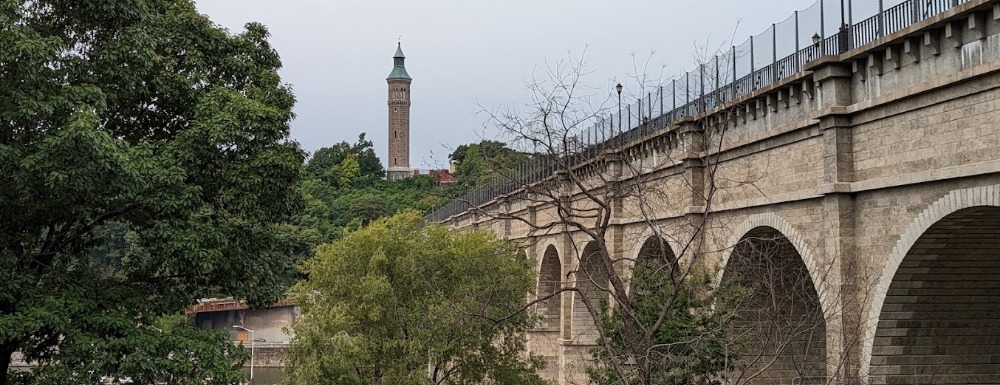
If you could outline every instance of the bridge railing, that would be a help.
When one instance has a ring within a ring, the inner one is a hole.
[[[537,154],[508,175],[504,175],[471,191],[430,214],[428,220],[441,221],[550,177],[562,165],[574,165],[588,161],[608,149],[613,149],[664,129],[685,116],[695,116],[731,101],[736,100],[800,72],[807,63],[823,56],[839,54],[874,41],[971,0],[819,0],[811,6],[794,13],[782,22],[772,24],[767,30],[699,64],[696,68],[650,90],[644,90],[639,97],[613,107],[608,115],[595,117],[590,127],[574,134],[566,147],[558,149],[559,154]],[[559,155],[558,162],[550,155]]]

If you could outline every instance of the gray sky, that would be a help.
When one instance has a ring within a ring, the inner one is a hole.
[[[688,1],[666,0],[504,0],[500,1],[446,0],[403,1],[399,0],[196,0],[199,11],[233,32],[240,32],[249,20],[265,24],[272,34],[271,42],[283,59],[282,78],[293,86],[297,101],[291,135],[309,152],[344,140],[353,143],[362,131],[374,142],[379,157],[385,162],[387,132],[386,77],[391,70],[397,35],[401,35],[407,70],[413,78],[411,117],[411,167],[424,169],[446,166],[448,154],[455,146],[495,136],[495,130],[484,129],[485,119],[476,103],[492,108],[504,104],[522,106],[529,100],[525,84],[536,69],[569,56],[578,57],[585,51],[589,74],[583,81],[593,87],[610,87],[616,78],[629,87],[628,74],[633,73],[633,56],[641,63],[653,52],[651,74],[658,76],[663,65],[667,75],[695,69],[696,46],[728,47],[730,38],[740,43],[790,16],[794,10],[808,8],[816,0],[694,0]]]

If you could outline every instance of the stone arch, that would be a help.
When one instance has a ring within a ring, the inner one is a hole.
[[[740,315],[733,325],[735,335],[743,336],[744,356],[739,359],[746,369],[739,383],[751,379],[753,383],[776,384],[791,380],[800,384],[825,383],[827,374],[827,320],[817,287],[814,269],[807,267],[810,256],[802,240],[787,223],[774,216],[770,216],[770,223],[783,227],[788,234],[773,226],[761,225],[759,218],[748,219],[746,232],[739,233],[730,253],[724,257],[725,267],[718,280],[721,288],[734,288],[743,295],[735,310]]]
[[[627,268],[628,269],[626,275],[628,283],[625,290],[630,294],[635,282],[636,269],[643,267],[657,270],[649,273],[656,274],[662,274],[668,276],[674,272],[673,267],[678,261],[678,257],[674,254],[674,249],[667,239],[652,233],[649,237],[644,237],[644,241],[637,244],[632,254],[634,258]]]
[[[861,352],[861,376],[866,383],[910,381],[944,384],[967,383],[1000,383],[1000,364],[990,358],[1000,355],[1000,323],[994,318],[984,320],[985,313],[996,314],[1000,308],[1000,242],[1000,185],[954,190],[930,205],[913,220],[896,243],[873,290],[872,301],[866,319]]]
[[[641,254],[643,248],[646,244],[646,242],[652,239],[658,238],[662,239],[666,246],[668,246],[672,252],[677,251],[678,246],[673,238],[664,235],[664,231],[659,231],[651,226],[647,226],[643,231],[640,237],[636,238],[638,240],[642,240],[642,242],[633,242],[632,246],[627,255],[632,256],[637,256]],[[680,256],[676,256],[676,258],[680,258]]]
[[[562,287],[562,264],[558,251],[554,245],[548,245],[544,250],[539,264],[538,273],[538,279],[536,293],[537,298],[542,298],[552,295]],[[536,306],[536,314],[540,319],[539,328],[550,330],[558,330],[560,326],[560,320],[562,304],[562,295],[557,294],[551,298],[538,302]]]
[[[599,335],[597,322],[587,308],[599,309],[601,303],[609,298],[608,287],[610,278],[610,274],[601,258],[603,258],[596,242],[588,242],[581,251],[578,267],[574,273],[575,286],[577,290],[573,295],[571,318],[571,338],[574,344],[587,345],[594,345]]]
[[[826,296],[827,281],[824,275],[826,271],[818,266],[818,260],[806,243],[805,237],[786,220],[777,214],[769,213],[751,215],[734,230],[725,246],[733,249],[751,230],[761,227],[769,227],[775,229],[787,239],[799,254],[815,286],[816,291],[820,298],[824,311],[834,306]],[[723,253],[721,264],[722,268],[718,273],[715,282],[720,283],[732,253]]]

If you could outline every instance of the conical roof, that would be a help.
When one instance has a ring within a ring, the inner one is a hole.
[[[413,80],[408,74],[406,70],[404,65],[405,57],[401,49],[401,44],[397,42],[397,49],[394,55],[394,66],[391,72],[387,78],[387,80],[401,79],[404,80]]]

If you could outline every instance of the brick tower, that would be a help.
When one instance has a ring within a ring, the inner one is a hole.
[[[387,179],[392,180],[398,180],[407,178],[413,175],[413,171],[410,167],[409,160],[409,112],[411,103],[410,98],[410,86],[412,79],[408,74],[404,65],[405,57],[398,43],[397,50],[394,56],[394,67],[387,78],[388,88],[388,166]]]

